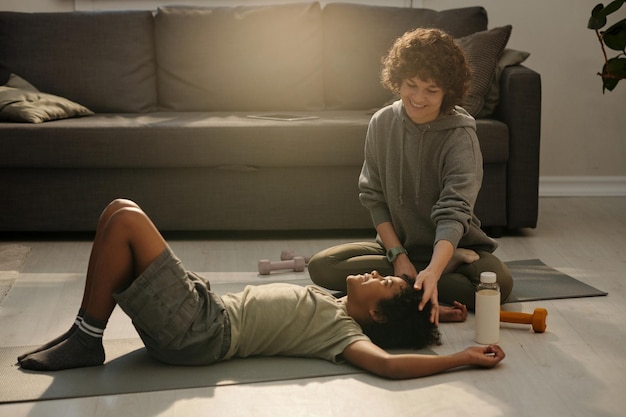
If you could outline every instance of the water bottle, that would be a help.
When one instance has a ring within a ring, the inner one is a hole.
[[[492,272],[482,272],[480,276],[480,282],[476,289],[475,298],[475,341],[480,344],[493,344],[499,342],[500,316],[500,289],[496,279],[496,274]]]

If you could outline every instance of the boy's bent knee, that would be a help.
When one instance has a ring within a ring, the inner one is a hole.
[[[120,228],[127,231],[130,231],[141,225],[151,223],[147,216],[137,205],[133,206],[128,206],[119,208],[110,215],[106,225],[108,229]]]
[[[100,221],[106,223],[114,213],[121,209],[131,207],[136,208],[140,208],[134,201],[126,199],[120,199],[122,198],[116,199],[110,202],[107,206],[103,211],[100,217]]]

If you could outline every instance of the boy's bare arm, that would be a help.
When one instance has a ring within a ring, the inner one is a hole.
[[[397,354],[390,354],[371,342],[362,340],[353,343],[344,349],[343,356],[350,363],[380,376],[392,379],[416,378],[435,374],[455,368],[465,366],[476,366],[491,368],[500,362],[506,356],[500,346],[494,345],[475,347],[470,347],[460,352],[450,355]]]

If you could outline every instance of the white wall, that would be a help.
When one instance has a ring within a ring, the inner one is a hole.
[[[527,51],[531,53],[526,65],[538,71],[542,77],[543,98],[541,164],[542,181],[548,188],[562,179],[575,189],[577,178],[588,187],[592,179],[591,190],[606,187],[612,190],[607,193],[626,195],[626,117],[624,113],[626,102],[626,79],[613,91],[602,95],[601,82],[597,73],[601,69],[603,58],[595,33],[585,27],[591,10],[599,0],[524,0],[342,0],[346,2],[399,6],[425,7],[438,10],[480,4],[488,11],[491,27],[513,24],[513,31],[508,47]],[[119,9],[124,8],[154,9],[161,4],[242,5],[278,3],[289,3],[289,0],[37,0],[0,0],[0,10],[27,11],[57,11]],[[620,19],[626,17],[626,5],[619,13]]]

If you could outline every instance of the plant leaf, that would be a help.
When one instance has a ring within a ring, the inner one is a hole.
[[[592,12],[592,16],[597,17],[599,13],[603,10],[604,10],[604,6],[602,3],[598,3],[593,9]]]
[[[600,16],[600,12],[604,9],[604,4],[600,3],[593,8],[590,19],[589,19],[587,27],[593,30],[597,30],[605,26],[607,22],[606,16]]]
[[[604,8],[599,12],[599,14],[605,17],[613,13],[619,9],[624,3],[625,0],[614,0],[614,1],[610,3]]]
[[[612,26],[602,33],[602,37],[605,44],[608,48],[619,51],[623,51],[626,47],[626,18],[612,25]]]
[[[606,90],[612,91],[617,85],[619,81],[626,78],[626,58],[619,58],[615,57],[608,60],[608,67],[606,63],[602,68],[603,92]]]

